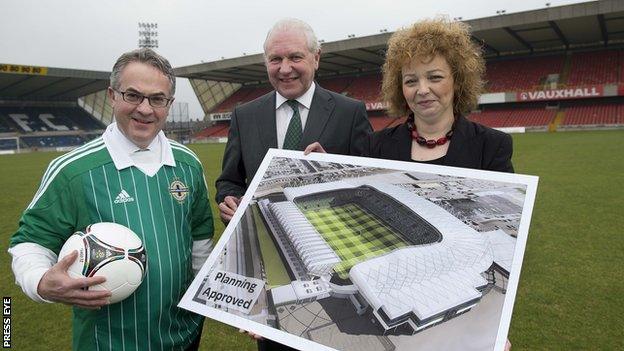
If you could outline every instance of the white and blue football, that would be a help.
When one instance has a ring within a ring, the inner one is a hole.
[[[123,300],[132,294],[142,283],[147,265],[147,256],[141,240],[138,235],[128,228],[120,224],[104,222],[89,225],[83,232],[79,231],[70,236],[63,246],[59,254],[58,261],[76,250],[78,251],[78,257],[68,269],[68,274],[73,277],[83,277],[104,276],[107,280],[103,283],[89,287],[88,290],[107,290],[111,291],[110,303],[115,303]]]

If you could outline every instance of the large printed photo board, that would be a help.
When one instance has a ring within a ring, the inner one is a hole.
[[[299,152],[270,149],[232,220],[180,303],[181,307],[296,348],[306,350],[502,350],[507,336],[537,187],[538,177],[385,160],[314,153],[306,156]]]

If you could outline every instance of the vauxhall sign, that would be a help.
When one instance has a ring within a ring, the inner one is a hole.
[[[590,86],[571,88],[548,90],[530,91],[517,92],[517,101],[532,101],[551,100],[572,99],[596,97],[604,96],[604,90],[602,85],[597,85],[593,86]]]

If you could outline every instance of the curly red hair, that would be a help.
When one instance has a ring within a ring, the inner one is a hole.
[[[427,61],[438,55],[445,58],[451,69],[454,81],[454,93],[453,110],[455,115],[467,114],[477,105],[478,99],[483,90],[483,75],[485,71],[485,62],[482,56],[482,49],[472,41],[469,26],[463,22],[451,21],[445,17],[422,20],[407,28],[396,31],[389,39],[386,60],[383,66],[382,95],[388,106],[388,113],[393,116],[405,116],[410,112],[403,94],[402,85],[402,67],[415,59]]]

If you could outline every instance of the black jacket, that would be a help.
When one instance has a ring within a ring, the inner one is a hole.
[[[455,128],[443,165],[476,169],[507,172],[515,172],[511,161],[512,153],[512,137],[505,133],[470,121],[461,115],[456,121]],[[369,157],[406,161],[411,161],[411,147],[412,139],[406,123],[373,133],[370,137]]]

